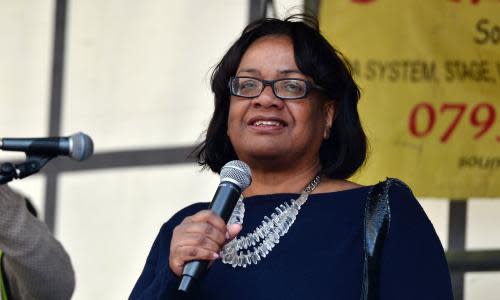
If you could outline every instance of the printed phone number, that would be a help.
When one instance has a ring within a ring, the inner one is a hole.
[[[493,130],[495,124],[497,119],[497,112],[495,106],[487,102],[483,102],[475,104],[459,103],[443,103],[437,106],[429,102],[420,102],[410,110],[408,121],[408,130],[412,137],[419,138],[425,138],[433,133],[438,122],[444,122],[445,115],[449,114],[446,119],[452,118],[444,125],[445,130],[439,133],[439,139],[441,143],[447,143],[453,136],[459,124],[464,123],[474,128],[475,132],[471,138],[475,140],[486,138],[492,138],[500,143],[500,133]]]

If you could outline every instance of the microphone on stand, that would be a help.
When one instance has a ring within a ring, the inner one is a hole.
[[[34,155],[53,157],[61,155],[68,156],[74,160],[81,161],[88,159],[93,153],[93,141],[88,135],[79,132],[68,137],[29,138],[2,138],[0,141],[0,149],[6,151],[19,151]]]
[[[226,224],[242,192],[250,185],[252,180],[251,175],[251,171],[247,164],[238,160],[234,160],[225,164],[222,168],[220,174],[220,183],[209,207],[212,211],[223,219]],[[196,260],[187,263],[183,269],[183,276],[178,289],[179,291],[188,292],[192,287],[194,282],[200,279],[207,269],[209,262],[208,260]]]
[[[0,165],[0,185],[8,182],[14,179],[21,179],[36,173],[49,161],[55,157],[61,155],[68,156],[74,160],[81,161],[88,159],[93,153],[93,141],[89,136],[80,132],[67,137],[30,138],[4,138],[0,139],[0,150],[9,151],[16,151],[25,152],[26,156],[26,161],[18,164],[8,163],[4,163]]]

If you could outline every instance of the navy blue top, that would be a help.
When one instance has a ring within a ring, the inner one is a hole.
[[[364,206],[370,187],[361,187],[354,189],[330,193],[312,194],[302,207],[294,224],[269,254],[256,265],[234,268],[217,260],[211,267],[192,296],[192,299],[233,299],[238,300],[253,299],[360,299],[363,269]],[[453,299],[448,268],[442,247],[431,223],[409,189],[401,185],[392,185],[389,193],[391,214],[390,228],[386,238],[381,258],[380,299],[437,299],[442,300]],[[169,268],[169,248],[173,228],[186,217],[208,207],[208,203],[197,203],[182,209],[163,225],[151,249],[143,271],[131,294],[129,299],[180,299],[176,291],[180,280]],[[297,198],[299,194],[273,194],[245,198],[244,224],[241,234],[252,232],[260,223],[265,215],[269,216],[279,204]]]

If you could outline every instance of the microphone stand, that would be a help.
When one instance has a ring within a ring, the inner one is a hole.
[[[14,179],[21,179],[36,173],[43,167],[52,159],[56,156],[47,156],[37,155],[26,153],[27,158],[25,162],[17,164],[7,162],[0,165],[0,185],[6,184]]]

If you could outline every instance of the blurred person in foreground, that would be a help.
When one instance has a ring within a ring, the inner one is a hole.
[[[33,299],[40,300],[66,300],[71,298],[75,285],[75,277],[70,258],[62,246],[53,236],[45,224],[36,218],[36,213],[24,197],[15,192],[6,185],[0,185],[0,259],[1,263],[0,276],[1,300]]]
[[[218,173],[226,162],[237,159],[247,162],[252,172],[252,184],[243,193],[244,198],[237,205],[232,219],[241,221],[226,226],[222,219],[207,210],[208,203],[198,203],[184,208],[163,225],[152,247],[143,270],[129,299],[176,299],[180,296],[177,290],[184,265],[191,260],[211,260],[211,267],[190,297],[199,299],[363,299],[365,249],[364,243],[365,203],[372,186],[362,186],[346,180],[359,169],[365,161],[367,144],[357,111],[359,91],[343,58],[319,32],[315,18],[295,15],[284,20],[264,19],[248,25],[214,70],[211,83],[215,98],[215,109],[204,140],[195,151],[201,165]],[[431,223],[407,186],[395,179],[387,192],[390,204],[390,226],[379,258],[378,293],[370,299],[452,299],[449,273],[443,249]]]

